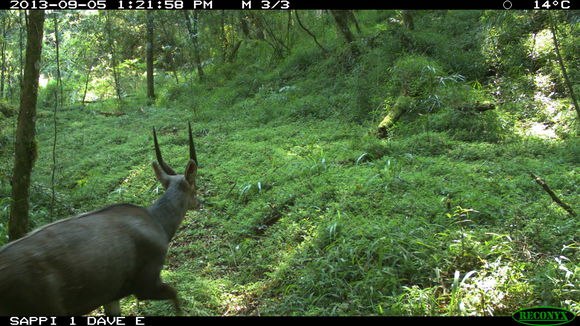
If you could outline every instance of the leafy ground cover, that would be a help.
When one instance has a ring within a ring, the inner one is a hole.
[[[520,71],[478,84],[487,63],[478,54],[473,35],[457,34],[463,24],[486,18],[477,12],[451,12],[442,23],[427,15],[415,17],[417,31],[413,36],[379,23],[381,16],[365,12],[360,19],[367,33],[381,36],[380,45],[360,45],[365,52],[355,60],[337,42],[327,58],[311,45],[301,47],[273,68],[249,47],[239,49],[249,60],[207,69],[208,81],[200,83],[164,83],[153,106],[138,95],[119,106],[114,100],[63,108],[57,115],[56,203],[51,205],[53,114],[50,107],[40,107],[37,125],[39,156],[34,169],[31,203],[33,227],[59,218],[120,202],[150,205],[162,191],[149,164],[154,158],[151,129],[156,126],[165,159],[178,170],[186,164],[187,121],[191,120],[200,164],[198,186],[205,205],[201,211],[188,213],[171,246],[163,277],[178,288],[187,315],[508,315],[521,307],[551,305],[580,312],[579,220],[557,205],[528,174],[538,174],[577,213],[580,147],[571,114],[547,109],[572,107],[565,97],[545,98],[552,88],[525,89]],[[416,102],[385,139],[376,138],[376,126],[402,87],[399,76],[418,77]],[[452,107],[453,102],[478,99],[491,89],[504,91],[498,109],[481,113],[461,112]],[[166,302],[138,302],[132,297],[121,301],[125,314],[168,315],[176,313]],[[0,169],[0,242],[5,241],[10,189],[8,180],[11,164],[1,164]],[[13,120],[3,119],[0,140],[2,161],[11,162]],[[422,55],[407,56],[404,40]],[[538,123],[547,134],[529,132]]]
[[[157,197],[160,190],[148,163],[154,159],[150,131],[153,125],[160,126],[160,142],[169,163],[180,167],[186,159],[186,124],[173,121],[193,120],[200,163],[200,195],[205,201],[204,210],[189,214],[172,244],[164,277],[178,287],[186,306],[186,313],[195,315],[280,314],[286,315],[397,314],[506,314],[521,306],[548,304],[574,308],[577,298],[577,244],[578,221],[557,205],[528,175],[529,170],[543,177],[569,203],[578,202],[577,156],[570,149],[578,144],[571,140],[557,141],[526,138],[498,144],[456,141],[443,132],[427,132],[408,137],[378,140],[363,126],[333,119],[310,121],[277,120],[260,127],[240,128],[237,118],[201,122],[194,114],[153,107],[110,118],[86,111],[63,111],[59,148],[63,149],[57,186],[61,212],[72,206],[77,211],[86,211],[119,201],[147,205]],[[172,314],[169,304],[146,302],[137,307],[135,301],[127,298],[124,308],[136,314]],[[50,153],[41,152],[34,176],[38,184],[50,184]],[[51,141],[51,125],[39,122],[39,146],[48,147]],[[50,200],[47,188],[34,187],[35,203]],[[34,214],[49,217],[47,208],[37,204]]]

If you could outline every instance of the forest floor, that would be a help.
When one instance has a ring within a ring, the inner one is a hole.
[[[58,119],[56,188],[59,218],[120,202],[149,206],[162,191],[149,165],[154,159],[151,129],[157,127],[164,157],[178,171],[186,164],[187,121],[192,121],[200,165],[198,187],[205,204],[202,210],[189,213],[173,240],[162,276],[179,290],[185,315],[255,315],[442,314],[508,314],[521,305],[557,304],[564,301],[577,303],[578,295],[568,284],[573,284],[578,253],[578,221],[561,208],[529,176],[530,171],[542,177],[565,203],[580,203],[578,188],[578,141],[519,136],[497,143],[458,141],[444,132],[424,132],[380,141],[371,133],[372,126],[331,119],[300,119],[271,116],[267,122],[234,115],[184,112],[165,108],[143,107],[117,115],[103,115],[89,107],[60,111]],[[40,111],[38,123],[39,157],[34,170],[32,202],[38,225],[51,220],[49,211],[53,129],[51,111]],[[126,314],[147,315],[175,314],[167,302],[138,302],[133,298],[125,298],[122,307]],[[487,300],[487,310],[479,312],[481,300]]]

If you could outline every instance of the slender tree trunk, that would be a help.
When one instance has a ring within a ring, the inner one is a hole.
[[[559,49],[559,42],[557,38],[556,31],[556,25],[552,16],[550,12],[550,20],[550,28],[552,33],[553,41],[555,47],[555,51],[564,79],[574,105],[577,115],[577,119],[580,123],[580,108],[576,98],[574,92],[573,86],[568,76],[564,61]]]
[[[292,11],[290,10],[287,11],[288,18],[287,22],[286,39],[286,43],[288,48],[291,49],[292,47],[292,32],[291,34],[292,28],[292,24],[293,26],[292,20],[293,22],[292,15]]]
[[[55,186],[56,166],[56,158],[57,136],[57,113],[64,100],[61,74],[60,67],[60,41],[58,25],[58,12],[54,12],[53,20],[55,35],[56,62],[57,70],[57,88],[55,91],[55,101],[53,115],[53,135],[52,158],[51,185],[51,203],[50,212],[51,218],[54,222],[54,209],[56,198]]]
[[[193,34],[191,34],[193,39],[195,53],[196,59],[196,63],[198,72],[198,76],[201,82],[205,79],[205,75],[202,68],[201,57],[201,53],[199,43],[199,11],[194,11],[192,28]]]
[[[276,52],[282,57],[284,56],[284,50],[285,50],[289,53],[290,53],[290,49],[288,45],[287,45],[281,40],[276,35],[271,27],[270,28],[271,24],[270,24],[266,21],[265,16],[259,16],[259,18],[264,22],[260,25],[262,25],[267,33],[273,41],[274,47]]]
[[[57,70],[57,87],[59,94],[59,100],[58,105],[62,105],[64,98],[64,94],[61,75],[60,62],[60,44],[59,29],[57,12],[54,12],[53,21],[54,25],[55,37],[56,62]]]
[[[221,56],[222,62],[226,62],[227,61],[229,44],[227,36],[225,30],[225,10],[221,10],[220,17],[220,26],[219,35],[221,42]]]
[[[5,78],[6,60],[5,55],[6,53],[5,48],[6,46],[5,37],[3,37],[3,41],[1,46],[1,50],[2,55],[0,60],[2,61],[1,71],[0,82],[0,99],[4,99],[5,98],[5,94],[4,90],[5,86]]]
[[[245,38],[251,38],[250,31],[248,24],[248,19],[244,11],[240,11],[238,14],[239,23],[240,25],[240,29],[242,30],[242,34],[243,34]]]
[[[121,88],[118,74],[117,69],[117,61],[114,41],[111,29],[111,22],[109,18],[109,14],[107,13],[105,14],[106,20],[105,27],[110,48],[111,54],[111,63],[113,76],[115,87],[117,97],[120,103],[122,101]]]
[[[86,97],[88,89],[88,87],[90,79],[90,75],[92,71],[93,67],[92,63],[91,65],[87,71],[85,84],[82,101],[83,106],[86,100]]]
[[[155,97],[154,88],[154,78],[153,55],[154,27],[154,23],[152,13],[151,11],[147,11],[147,47],[146,51],[147,73],[147,95],[149,104],[152,104]]]
[[[199,81],[203,81],[205,78],[201,62],[201,58],[198,40],[198,25],[199,15],[198,11],[194,11],[193,24],[192,24],[190,15],[188,11],[184,10],[183,12],[187,29],[188,29],[189,35],[193,46],[194,56],[194,62],[197,69]]]
[[[165,21],[158,25],[161,26],[161,29],[164,35],[164,37],[170,44],[172,49],[176,49],[175,42],[175,41],[172,35],[168,32],[166,27],[167,23],[166,19],[163,20]],[[171,71],[175,79],[177,84],[179,84],[179,79],[175,61],[175,55],[174,50],[172,50],[170,56]]]
[[[242,43],[242,40],[238,40],[234,46],[233,46],[231,51],[226,59],[227,62],[232,62],[235,58],[240,47]]]
[[[262,22],[260,18],[260,13],[254,12],[248,12],[248,17],[253,25],[253,30],[255,34],[255,38],[262,41],[265,41],[265,37],[263,32],[264,28],[262,24]]]
[[[260,13],[248,12],[247,17],[252,27],[251,30],[254,33],[250,33],[250,38],[265,42],[272,47],[274,51],[277,55],[281,55],[281,51],[276,43],[269,40],[265,37],[264,31],[267,28],[263,24],[262,17]]]
[[[25,29],[26,29],[28,24],[27,22],[26,11],[21,11],[19,14],[20,27],[19,30],[19,63],[20,61],[19,69],[19,84],[22,85],[24,70],[24,38],[23,33]]]
[[[35,122],[39,75],[41,55],[45,12],[41,10],[31,10],[27,32],[26,60],[20,99],[20,108],[15,143],[15,158],[12,179],[12,199],[9,223],[9,242],[17,239],[26,234],[28,230],[29,192],[31,172],[37,155],[37,149],[35,139]]]
[[[0,85],[0,98],[3,99],[5,98],[5,91],[4,93],[5,88],[6,64],[6,56],[7,38],[7,31],[10,25],[10,16],[6,15],[2,22],[2,36],[1,53],[2,51],[1,58],[2,63],[1,68]]]

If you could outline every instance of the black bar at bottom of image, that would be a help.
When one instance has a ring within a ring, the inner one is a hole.
[[[249,322],[256,324],[272,325],[272,323],[286,321],[291,322],[316,321],[331,322],[363,322],[367,324],[383,325],[388,322],[397,325],[405,323],[419,323],[423,325],[429,325],[433,323],[443,323],[447,326],[452,325],[468,325],[472,326],[483,325],[492,325],[496,326],[509,325],[519,325],[510,317],[425,317],[405,317],[397,316],[375,317],[355,316],[333,317],[267,317],[251,316],[199,317],[195,316],[189,317],[139,317],[131,316],[123,317],[101,316],[78,316],[76,317],[0,317],[0,326],[124,326],[158,326],[189,325],[193,322],[228,323]]]

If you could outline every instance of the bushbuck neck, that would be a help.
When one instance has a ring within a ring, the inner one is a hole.
[[[166,233],[169,240],[171,240],[188,210],[197,208],[200,205],[194,205],[197,201],[195,197],[195,185],[189,185],[183,176],[180,175],[175,177],[170,183],[164,194],[151,205],[148,210],[156,221],[162,226]]]

